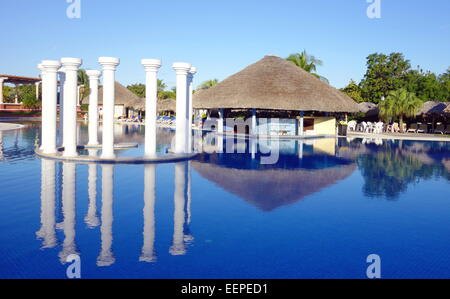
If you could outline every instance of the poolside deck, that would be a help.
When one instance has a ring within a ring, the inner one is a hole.
[[[383,139],[406,140],[429,141],[446,142],[450,142],[450,137],[445,135],[428,134],[414,133],[389,133],[375,134],[371,133],[353,132],[349,132],[347,137],[364,138],[369,138],[376,139],[378,138]]]

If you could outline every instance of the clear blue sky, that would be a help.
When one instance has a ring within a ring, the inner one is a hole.
[[[319,68],[318,72],[329,79],[332,85],[339,88],[345,86],[350,79],[361,80],[365,71],[365,59],[370,53],[399,51],[404,53],[414,66],[419,65],[424,69],[442,74],[450,65],[450,0],[382,0],[382,19],[369,19],[366,14],[368,3],[364,0],[230,0],[225,1],[201,0],[167,0],[163,1],[145,0],[81,0],[81,19],[68,19],[66,15],[67,0],[0,0],[0,26],[2,33],[0,48],[0,73],[37,76],[36,64],[43,59],[58,59],[62,57],[79,57],[84,59],[83,68],[99,68],[97,61],[98,56],[113,56],[121,58],[122,62],[117,73],[117,80],[126,85],[144,81],[144,73],[140,63],[140,58],[161,58],[164,65],[159,75],[170,86],[175,85],[175,75],[170,66],[174,61],[189,62],[198,67],[199,73],[196,78],[196,83],[213,78],[224,79],[270,53],[283,57],[304,49],[324,61],[324,66]]]

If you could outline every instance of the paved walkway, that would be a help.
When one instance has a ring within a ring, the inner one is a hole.
[[[19,129],[24,127],[23,125],[7,123],[4,123],[0,122],[0,131],[4,131],[11,130]]]
[[[368,138],[377,139],[377,138],[384,139],[406,140],[429,141],[446,142],[450,142],[450,137],[442,135],[442,136],[429,134],[425,134],[403,133],[391,133],[375,134],[371,133],[353,132],[349,132],[348,137],[364,138]]]

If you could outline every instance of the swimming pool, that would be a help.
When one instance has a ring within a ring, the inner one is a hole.
[[[382,257],[382,278],[450,278],[450,143],[381,140],[341,139],[310,140],[301,145],[298,141],[280,141],[280,157],[275,164],[261,165],[259,155],[250,154],[250,141],[244,143],[246,154],[202,154],[192,161],[173,164],[145,165],[105,165],[62,163],[35,158],[34,149],[39,137],[39,124],[28,123],[26,129],[1,132],[0,169],[0,278],[66,278],[65,258],[72,253],[81,256],[82,278],[366,278],[367,257],[374,253]],[[116,126],[116,136],[120,142],[143,142],[143,127]],[[158,135],[159,151],[164,152],[169,148],[173,132],[163,129]],[[123,156],[142,154],[141,147],[120,152]],[[87,126],[80,125],[80,139],[87,140]]]

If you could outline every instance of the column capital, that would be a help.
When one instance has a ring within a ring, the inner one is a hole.
[[[120,64],[120,60],[119,58],[109,57],[101,57],[98,59],[98,63],[103,67],[103,70],[110,70],[115,71],[117,66]]]
[[[156,59],[143,59],[142,58],[141,63],[144,67],[146,72],[157,72],[161,66],[162,65],[160,60]]]
[[[197,68],[195,67],[191,67],[189,71],[190,74],[193,75],[197,74]]]
[[[87,70],[86,73],[89,78],[89,80],[99,80],[100,76],[101,78],[102,73],[100,71],[96,70]]]
[[[190,63],[176,62],[175,64],[174,62],[172,68],[176,71],[177,75],[187,75],[190,70],[192,66]]]
[[[59,61],[47,60],[43,60],[41,64],[42,70],[43,72],[47,72],[56,73],[60,67],[61,65]]]
[[[76,58],[61,58],[61,63],[64,68],[65,71],[77,71],[78,69],[82,64],[82,59]]]

